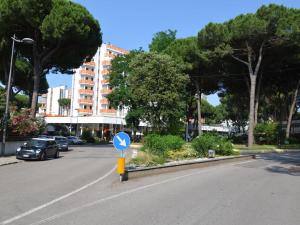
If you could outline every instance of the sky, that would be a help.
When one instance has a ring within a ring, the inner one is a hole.
[[[73,0],[88,9],[95,18],[99,21],[103,36],[103,43],[109,42],[122,48],[130,50],[142,47],[144,50],[148,50],[148,46],[151,41],[153,36],[156,32],[168,30],[168,29],[177,30],[177,37],[182,38],[192,36],[196,36],[198,32],[210,22],[224,22],[238,15],[246,13],[254,13],[261,5],[273,3],[284,5],[288,7],[300,8],[300,0],[208,0],[152,0]],[[71,87],[71,75],[50,74],[47,77],[50,87],[65,85]],[[207,100],[212,104],[216,106],[219,102],[217,95],[210,95]]]

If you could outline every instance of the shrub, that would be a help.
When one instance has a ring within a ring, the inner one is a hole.
[[[30,113],[30,109],[24,109],[19,112],[15,112],[12,116],[9,121],[8,127],[10,131],[10,133],[14,135],[27,136],[37,135],[41,133],[45,130],[45,123],[43,119],[39,118],[31,118]]]
[[[261,123],[257,124],[254,131],[255,141],[260,144],[276,144],[277,140],[279,136],[279,124],[274,122],[270,122],[268,123]]]
[[[193,149],[190,143],[185,143],[180,150],[172,151],[167,151],[167,158],[170,159],[174,160],[189,159],[197,158],[198,156],[198,152]]]
[[[129,164],[133,164],[141,166],[153,166],[165,163],[165,157],[161,156],[154,155],[149,152],[139,151],[138,156],[135,158],[130,159],[130,160]]]
[[[231,155],[235,154],[233,150],[233,147],[231,142],[225,138],[216,134],[211,134],[207,133],[195,138],[192,142],[192,146],[198,153],[200,157],[207,157],[208,155],[208,150],[213,149],[211,150],[215,150],[216,154],[219,155]]]
[[[91,131],[88,129],[84,129],[82,133],[82,137],[81,138],[89,143],[94,143],[95,141],[94,137],[92,135]]]
[[[171,135],[162,136],[155,134],[149,134],[151,135],[147,135],[144,139],[144,147],[146,151],[148,151],[153,154],[158,155],[165,155],[168,150],[179,150],[183,145],[185,143],[180,137]]]

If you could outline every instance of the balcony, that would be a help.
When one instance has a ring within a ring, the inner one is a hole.
[[[112,54],[111,54],[107,52],[107,54],[106,52],[104,56],[109,58],[112,59],[116,57],[116,55]]]
[[[108,84],[109,82],[109,80],[101,80],[101,84]]]
[[[107,44],[106,48],[107,46],[107,49],[110,49],[117,52],[124,54],[128,54],[129,52],[126,50],[115,46],[111,44]]]
[[[100,109],[100,113],[116,113],[116,110],[114,109]]]
[[[100,103],[103,104],[108,104],[109,103],[108,99],[104,98],[100,100]]]
[[[95,81],[82,79],[80,80],[79,81],[80,84],[90,85],[94,85],[96,83],[94,82]]]
[[[94,90],[82,89],[81,90],[80,88],[79,93],[89,95],[93,95],[94,94]]]
[[[111,61],[109,60],[103,60],[102,63],[102,65],[107,65],[105,66],[111,65]]]
[[[109,94],[113,91],[110,89],[101,89],[100,93],[101,91],[101,94]]]
[[[101,74],[103,75],[107,75],[111,72],[109,70],[105,69],[101,71]]]
[[[78,72],[82,75],[91,76],[95,76],[95,72],[91,70],[88,70],[82,69]]]
[[[97,64],[93,61],[89,61],[91,62],[84,62],[83,65],[88,66],[92,66],[93,67]]]
[[[93,104],[93,100],[91,99],[80,99],[78,100],[79,104],[90,105],[91,105]]]
[[[78,109],[78,113],[83,114],[92,114],[93,113],[92,109]]]

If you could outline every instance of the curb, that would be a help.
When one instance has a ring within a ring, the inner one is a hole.
[[[174,172],[183,170],[213,166],[221,164],[247,160],[254,159],[257,157],[254,155],[245,155],[243,156],[236,156],[226,157],[220,158],[208,159],[201,161],[196,161],[184,163],[179,163],[172,165],[168,165],[151,167],[134,169],[126,169],[125,171],[125,175],[124,180],[133,179],[146,176],[158,175],[158,174]]]
[[[14,164],[21,163],[16,161],[15,162],[11,162],[0,164],[0,167],[3,166]]]
[[[255,154],[270,153],[285,153],[300,152],[300,150],[298,149],[276,149],[272,150],[239,150],[240,152],[240,154]]]

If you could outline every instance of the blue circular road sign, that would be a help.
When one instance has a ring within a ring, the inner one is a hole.
[[[128,134],[124,132],[120,132],[116,134],[113,139],[113,144],[116,149],[116,150],[121,151],[123,151],[129,148],[131,141],[130,143],[130,138]]]

